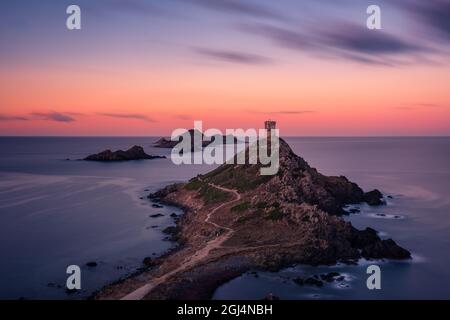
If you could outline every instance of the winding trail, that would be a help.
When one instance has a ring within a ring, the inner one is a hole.
[[[165,281],[172,276],[193,266],[208,256],[211,250],[221,247],[224,242],[230,238],[234,231],[233,229],[220,225],[212,221],[211,220],[212,215],[225,206],[241,200],[241,195],[235,190],[226,188],[213,184],[207,184],[224,192],[232,193],[235,197],[235,199],[225,202],[216,207],[208,213],[204,221],[205,222],[219,229],[227,231],[214,239],[207,242],[207,244],[193,255],[188,257],[182,261],[179,267],[159,277],[151,279],[151,281],[121,298],[121,300],[141,300],[154,288]]]

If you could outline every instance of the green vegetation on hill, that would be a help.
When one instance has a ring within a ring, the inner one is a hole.
[[[258,209],[264,209],[268,207],[268,204],[266,203],[267,202],[261,201],[259,202],[254,206]]]
[[[227,200],[231,197],[229,193],[216,188],[211,186],[207,183],[200,180],[196,178],[189,180],[189,182],[183,187],[187,190],[192,191],[198,191],[198,197],[203,199],[205,205],[208,205],[222,202]]]
[[[250,204],[248,201],[244,201],[232,207],[231,210],[233,212],[241,212],[245,211],[249,209],[251,205]]]
[[[244,216],[239,217],[236,221],[238,223],[244,223],[253,219],[255,219],[259,217],[259,215],[255,213],[253,214],[252,214]]]
[[[203,183],[199,180],[196,178],[192,179],[183,187],[186,189],[191,191],[200,189],[201,186],[202,188]]]
[[[252,206],[250,202],[246,201],[243,201],[229,209],[233,212],[242,213],[246,213],[240,216],[236,221],[239,223],[243,223],[248,221],[259,217],[268,220],[277,221],[283,219],[286,215],[281,206],[280,203],[276,202],[269,204],[265,202],[261,201]]]
[[[210,186],[206,184],[203,184],[199,190],[199,197],[201,197],[206,205],[208,205],[223,202],[229,200],[230,196],[230,194],[229,193]]]
[[[269,220],[275,220],[273,221],[280,220],[285,216],[285,213],[278,207],[273,209],[272,209],[265,218]]]
[[[203,178],[207,181],[215,184],[224,186],[231,189],[235,189],[241,192],[245,192],[250,191],[267,182],[274,177],[269,175],[265,176],[260,174],[260,165],[240,165],[236,166],[227,164],[225,164],[203,176]]]

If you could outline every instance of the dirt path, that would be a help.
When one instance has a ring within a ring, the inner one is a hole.
[[[234,193],[235,199],[225,202],[210,211],[204,221],[207,223],[212,225],[217,228],[225,230],[226,232],[214,239],[210,241],[193,255],[188,257],[181,263],[179,267],[159,277],[152,279],[150,282],[121,298],[121,300],[141,300],[155,287],[164,282],[170,277],[195,265],[200,261],[206,258],[211,250],[218,248],[227,240],[229,239],[234,231],[233,229],[220,225],[210,220],[212,215],[225,206],[241,200],[241,195],[235,190],[226,188],[212,184],[209,185],[225,192]]]

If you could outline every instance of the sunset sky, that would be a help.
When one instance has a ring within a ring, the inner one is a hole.
[[[194,120],[203,120],[206,128],[259,128],[266,118],[278,120],[281,135],[325,136],[450,135],[450,2],[446,0],[371,0],[69,0],[35,0],[0,1],[0,135],[150,136],[169,135],[175,128],[191,128]],[[66,7],[77,3],[82,9],[82,30],[69,31],[66,27]],[[366,25],[366,7],[371,4],[379,4],[382,15],[382,30],[367,30]]]

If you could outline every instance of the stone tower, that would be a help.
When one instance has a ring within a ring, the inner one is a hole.
[[[277,128],[276,127],[276,121],[268,120],[266,121],[265,122],[265,129],[269,132],[273,129]]]
[[[267,138],[268,146],[267,144],[268,150],[270,153],[271,151],[271,130],[274,129],[275,131],[276,127],[276,121],[273,121],[269,119],[270,120],[265,121],[265,128],[267,131]]]

